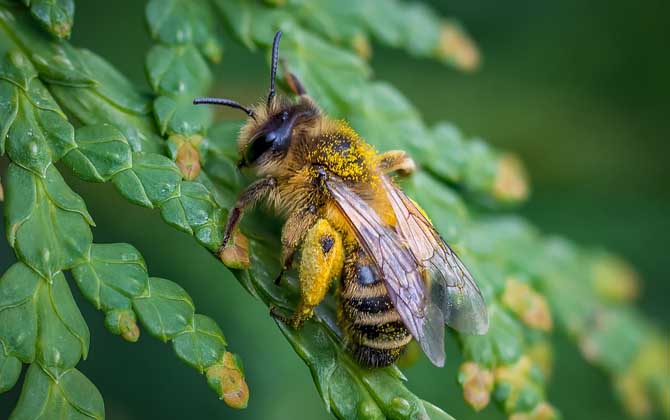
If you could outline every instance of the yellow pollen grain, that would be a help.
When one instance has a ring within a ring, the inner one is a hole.
[[[373,167],[374,158],[376,154],[375,150],[369,145],[344,121],[339,120],[334,122],[334,129],[322,135],[327,140],[313,150],[308,152],[308,159],[321,163],[334,173],[346,180],[356,182],[368,182],[372,181],[370,168]],[[346,154],[336,149],[343,139],[349,140],[349,147]]]

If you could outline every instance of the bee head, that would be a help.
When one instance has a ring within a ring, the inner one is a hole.
[[[276,99],[275,83],[278,61],[278,48],[282,32],[278,31],[275,35],[273,43],[269,94],[266,102],[252,108],[244,106],[233,100],[222,98],[198,98],[193,101],[194,104],[213,104],[226,106],[242,110],[250,117],[247,123],[242,129],[239,140],[240,153],[242,158],[238,166],[266,166],[282,160],[286,155],[297,127],[317,116],[319,111],[315,104],[306,96],[300,97],[299,102],[295,104],[285,100]]]

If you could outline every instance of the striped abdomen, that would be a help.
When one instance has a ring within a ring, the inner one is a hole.
[[[390,365],[396,361],[412,338],[392,304],[382,279],[366,255],[357,244],[347,246],[343,272],[341,278],[340,320],[348,340],[348,347],[354,358],[362,365],[368,367],[378,367]]]

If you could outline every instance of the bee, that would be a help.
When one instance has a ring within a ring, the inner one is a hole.
[[[333,281],[339,277],[337,290],[339,295],[338,319],[349,353],[364,367],[382,367],[394,363],[412,339],[416,339],[427,357],[437,366],[444,366],[444,323],[464,333],[485,334],[488,328],[488,314],[482,294],[467,269],[438,233],[423,210],[400,189],[391,177],[393,173],[407,175],[416,168],[412,160],[404,151],[390,151],[379,154],[345,122],[329,118],[308,95],[303,85],[294,74],[284,70],[286,82],[296,98],[276,97],[275,90],[280,32],[276,32],[273,43],[269,94],[266,102],[248,108],[233,100],[221,98],[197,98],[193,104],[216,104],[240,109],[249,116],[239,135],[240,166],[250,168],[258,177],[239,196],[228,217],[219,254],[229,245],[245,210],[262,201],[285,218],[281,236],[281,271],[277,283],[292,265],[294,254],[299,253],[298,270],[300,300],[293,314],[287,317],[275,309],[271,311],[273,316],[297,329],[314,314],[314,309],[325,297]]]

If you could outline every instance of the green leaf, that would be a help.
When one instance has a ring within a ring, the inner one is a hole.
[[[510,364],[516,362],[519,358],[524,347],[523,331],[521,325],[504,310],[496,305],[489,305],[489,332],[483,336],[462,336],[463,346],[463,352],[466,359],[474,361],[480,365],[488,367],[493,367],[503,364]]]
[[[43,365],[52,367],[67,368],[74,367],[79,361],[81,357],[87,358],[90,336],[88,328],[73,298],[69,287],[63,274],[58,273],[49,284],[42,283],[37,292],[36,303],[38,323],[37,360]]]
[[[7,33],[8,37],[13,38],[20,48],[24,51],[29,51],[31,60],[44,82],[73,86],[91,86],[94,82],[74,48],[67,43],[51,39],[46,33],[34,25],[32,20],[27,13],[12,9],[12,11],[5,6],[0,6],[0,29]]]
[[[315,322],[308,322],[298,333],[281,323],[278,325],[298,354],[309,366],[313,378],[328,410],[340,418],[384,418],[384,413],[367,390],[358,376],[352,361],[338,349],[338,344],[332,342],[327,329]]]
[[[36,295],[43,282],[37,273],[23,263],[15,263],[0,278],[0,337],[3,353],[11,357],[15,357],[26,363],[31,363],[35,357],[35,347],[38,333],[37,326]]]
[[[211,123],[212,115],[210,110],[201,110],[192,103],[195,95],[183,95],[182,97],[176,98],[165,96],[159,96],[154,103],[154,112],[161,134],[168,135],[177,133],[182,134],[187,136],[198,133],[203,134],[207,128]]]
[[[114,309],[131,308],[133,298],[142,294],[148,286],[148,277],[145,263],[140,253],[133,246],[126,244],[94,244],[91,248],[89,260],[73,268],[72,273],[83,295],[99,309],[107,311]]]
[[[196,182],[181,182],[178,195],[164,202],[161,206],[161,215],[165,221],[179,229],[194,235],[196,239],[212,251],[218,249],[222,240],[222,227],[224,219],[223,211],[214,199],[210,192],[203,184]]]
[[[90,182],[105,182],[109,180],[116,174],[124,170],[131,168],[132,164],[131,150],[127,140],[119,130],[109,124],[93,126],[88,126],[77,129],[75,133],[77,148],[69,152],[65,157],[64,161],[78,177]]]
[[[5,144],[8,132],[14,121],[17,115],[19,98],[18,89],[10,84],[0,82],[0,155],[5,154]]]
[[[370,76],[370,69],[360,58],[351,53],[326,42],[319,37],[295,27],[290,27],[282,39],[282,56],[289,66],[290,71],[296,75],[304,85],[311,96],[317,99],[320,106],[324,108],[326,112],[337,117],[342,117],[348,112],[351,99],[361,97],[361,92],[365,87],[365,80]],[[271,36],[265,40],[272,40]]]
[[[210,60],[216,61],[220,59],[222,47],[214,33],[214,14],[207,1],[201,0],[153,0],[148,3],[146,10],[146,17],[152,38],[166,44],[196,44]]]
[[[23,0],[30,4],[31,14],[50,32],[54,35],[60,38],[69,38],[74,18],[74,0]]]
[[[162,95],[170,95],[195,94],[204,92],[211,82],[212,75],[207,64],[193,45],[173,46],[156,45],[148,52],[146,65],[149,82],[153,90]]]
[[[429,418],[433,420],[455,420],[454,418],[439,408],[430,403],[426,401],[422,401],[426,412]]]
[[[24,91],[28,91],[30,83],[37,76],[37,72],[31,62],[19,50],[10,50],[0,63],[0,79],[7,81],[12,83]]]
[[[11,160],[43,177],[50,162],[56,161],[75,146],[73,129],[51,96],[36,76],[35,70],[26,57],[14,51],[7,54],[2,62],[2,67],[0,71],[0,85],[4,85],[5,99],[9,106],[5,119],[12,122],[11,126],[6,126],[3,130],[7,135],[7,150]],[[12,84],[20,88],[14,88],[14,94],[7,84]]]
[[[11,416],[11,420],[36,419],[104,419],[104,405],[101,395],[94,385],[82,373],[75,369],[58,370],[54,369],[45,370],[37,364],[31,364],[28,370],[20,398]]]
[[[6,350],[3,345],[0,349],[0,393],[3,393],[11,389],[16,383],[21,373],[22,363],[18,358],[6,355]]]
[[[7,194],[7,225],[8,239],[22,260],[46,278],[50,279],[61,270],[69,268],[86,259],[93,238],[88,224],[92,222],[80,198],[70,190],[54,167],[50,167],[44,180],[11,163],[6,178]]]
[[[162,142],[157,133],[151,114],[151,104],[150,99],[138,91],[131,82],[108,63],[98,56],[86,50],[77,51],[78,57],[90,72],[95,75],[95,86],[72,86],[50,85],[51,91],[62,106],[84,124],[89,125],[111,124],[122,132],[134,152],[158,152],[162,146]]]
[[[399,91],[387,83],[378,82],[369,84],[362,89],[351,106],[351,116],[350,123],[366,140],[383,151],[397,149],[408,150],[413,158],[421,162],[431,153],[423,148],[422,140],[428,136],[427,130],[421,121],[416,110]]]
[[[6,272],[0,280],[0,338],[7,355],[15,357],[26,363],[32,363],[36,358],[43,365],[67,368],[75,366],[81,357],[86,357],[89,343],[89,331],[73,299],[63,273],[56,274],[49,283],[40,278],[35,272],[23,263],[16,263]]]
[[[114,185],[121,194],[132,202],[148,207],[156,206],[177,195],[182,176],[179,170],[173,161],[161,155],[150,153],[134,153],[132,168],[121,172],[113,177]]]
[[[84,202],[82,198],[69,188],[60,174],[54,166],[50,166],[47,171],[47,176],[42,180],[47,196],[54,205],[61,209],[66,211],[80,214],[86,221],[89,225],[94,226],[93,220],[87,210]]]
[[[202,373],[207,367],[211,366],[221,359],[226,349],[226,342],[222,332],[216,323],[212,320],[204,315],[196,314],[192,319],[192,323],[189,329],[188,329],[174,338],[173,343],[174,350],[181,359]]]
[[[143,295],[135,299],[133,303],[136,312],[141,322],[152,335],[164,341],[172,339],[187,329],[191,325],[194,314],[194,307],[190,297],[179,285],[168,280],[151,277],[149,281],[149,286]]]

